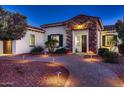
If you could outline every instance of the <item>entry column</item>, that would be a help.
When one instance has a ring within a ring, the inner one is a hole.
[[[72,33],[72,51],[74,54],[76,49],[75,42],[76,44],[75,38],[75,34],[73,30]]]

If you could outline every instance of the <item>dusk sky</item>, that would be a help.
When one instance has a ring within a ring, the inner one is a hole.
[[[50,6],[45,6],[41,5],[41,6],[36,5],[32,6],[27,5],[27,6],[22,5],[18,6],[10,5],[11,6],[7,5],[9,6],[4,6],[2,7],[10,11],[18,12],[28,17],[28,23],[31,25],[35,26],[39,26],[43,24],[51,23],[55,22],[64,21],[73,17],[80,14],[84,14],[94,16],[101,17],[102,20],[104,25],[108,25],[115,24],[115,23],[118,19],[122,19],[124,15],[124,6],[99,6],[93,5],[95,6],[88,5],[90,6],[84,5],[79,5],[81,6],[77,5],[78,6],[74,5],[62,6],[61,5],[55,6],[56,5]]]

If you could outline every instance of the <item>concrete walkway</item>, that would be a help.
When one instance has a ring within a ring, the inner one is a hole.
[[[70,72],[70,76],[65,86],[70,86],[74,87],[72,86],[81,87],[85,86],[88,87],[105,87],[122,86],[124,85],[122,81],[118,77],[115,73],[108,68],[102,65],[98,64],[95,62],[85,62],[82,60],[83,58],[82,56],[74,55],[66,55],[66,56],[52,57],[47,58],[39,57],[25,57],[25,59],[36,61],[42,61],[49,62],[54,61],[58,63],[60,63],[66,67]],[[22,57],[11,57],[11,59],[22,59]],[[1,58],[2,60],[2,57]],[[9,57],[8,58],[9,60]]]

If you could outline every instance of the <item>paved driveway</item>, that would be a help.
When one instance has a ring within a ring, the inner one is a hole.
[[[84,87],[82,86],[94,87],[98,86],[99,87],[106,87],[111,86],[109,87],[116,86],[123,86],[123,83],[118,77],[115,73],[108,68],[102,65],[98,64],[95,62],[85,62],[81,59],[83,59],[83,56],[73,55],[68,55],[64,56],[54,57],[54,60],[53,57],[46,58],[40,57],[25,57],[25,59],[35,60],[40,61],[45,61],[47,62],[55,60],[55,62],[61,63],[63,65],[70,71],[70,76],[65,86],[71,86]],[[15,59],[20,59],[20,57],[12,57]]]

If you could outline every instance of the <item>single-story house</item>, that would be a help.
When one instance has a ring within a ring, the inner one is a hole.
[[[65,47],[71,49],[73,53],[78,52],[83,52],[87,53],[89,51],[94,51],[92,52],[97,53],[99,48],[106,48],[110,49],[111,45],[110,46],[111,39],[115,36],[117,36],[114,25],[103,26],[103,24],[101,18],[99,17],[90,16],[81,14],[79,15],[74,17],[68,20],[61,22],[53,23],[49,24],[41,25],[41,28],[46,31],[45,34],[45,40],[52,39],[50,38],[57,39],[59,42],[59,46],[61,47]]]
[[[32,48],[36,46],[44,46],[44,35],[45,31],[40,28],[31,26],[27,26],[26,29],[26,33],[25,37],[21,38],[20,40],[6,41],[7,42],[0,41],[0,54],[18,54],[29,53]]]
[[[80,14],[80,15],[74,17],[68,20],[61,22],[52,23],[48,24],[41,25],[40,27],[27,26],[27,31],[25,37],[24,37],[20,40],[9,41],[7,42],[0,41],[0,54],[16,54],[29,53],[32,48],[36,46],[41,46],[45,47],[45,42],[50,39],[55,39],[59,41],[57,44],[57,47],[65,47],[71,50],[72,50],[73,53],[79,52],[83,52],[88,53],[86,52],[92,51],[95,53],[97,53],[99,48],[105,48],[103,47],[110,49],[111,45],[110,44],[111,39],[118,35],[115,29],[114,25],[103,26],[103,25],[102,21],[100,17],[97,17]],[[3,47],[7,45],[4,44],[8,44],[8,46],[7,47]]]

